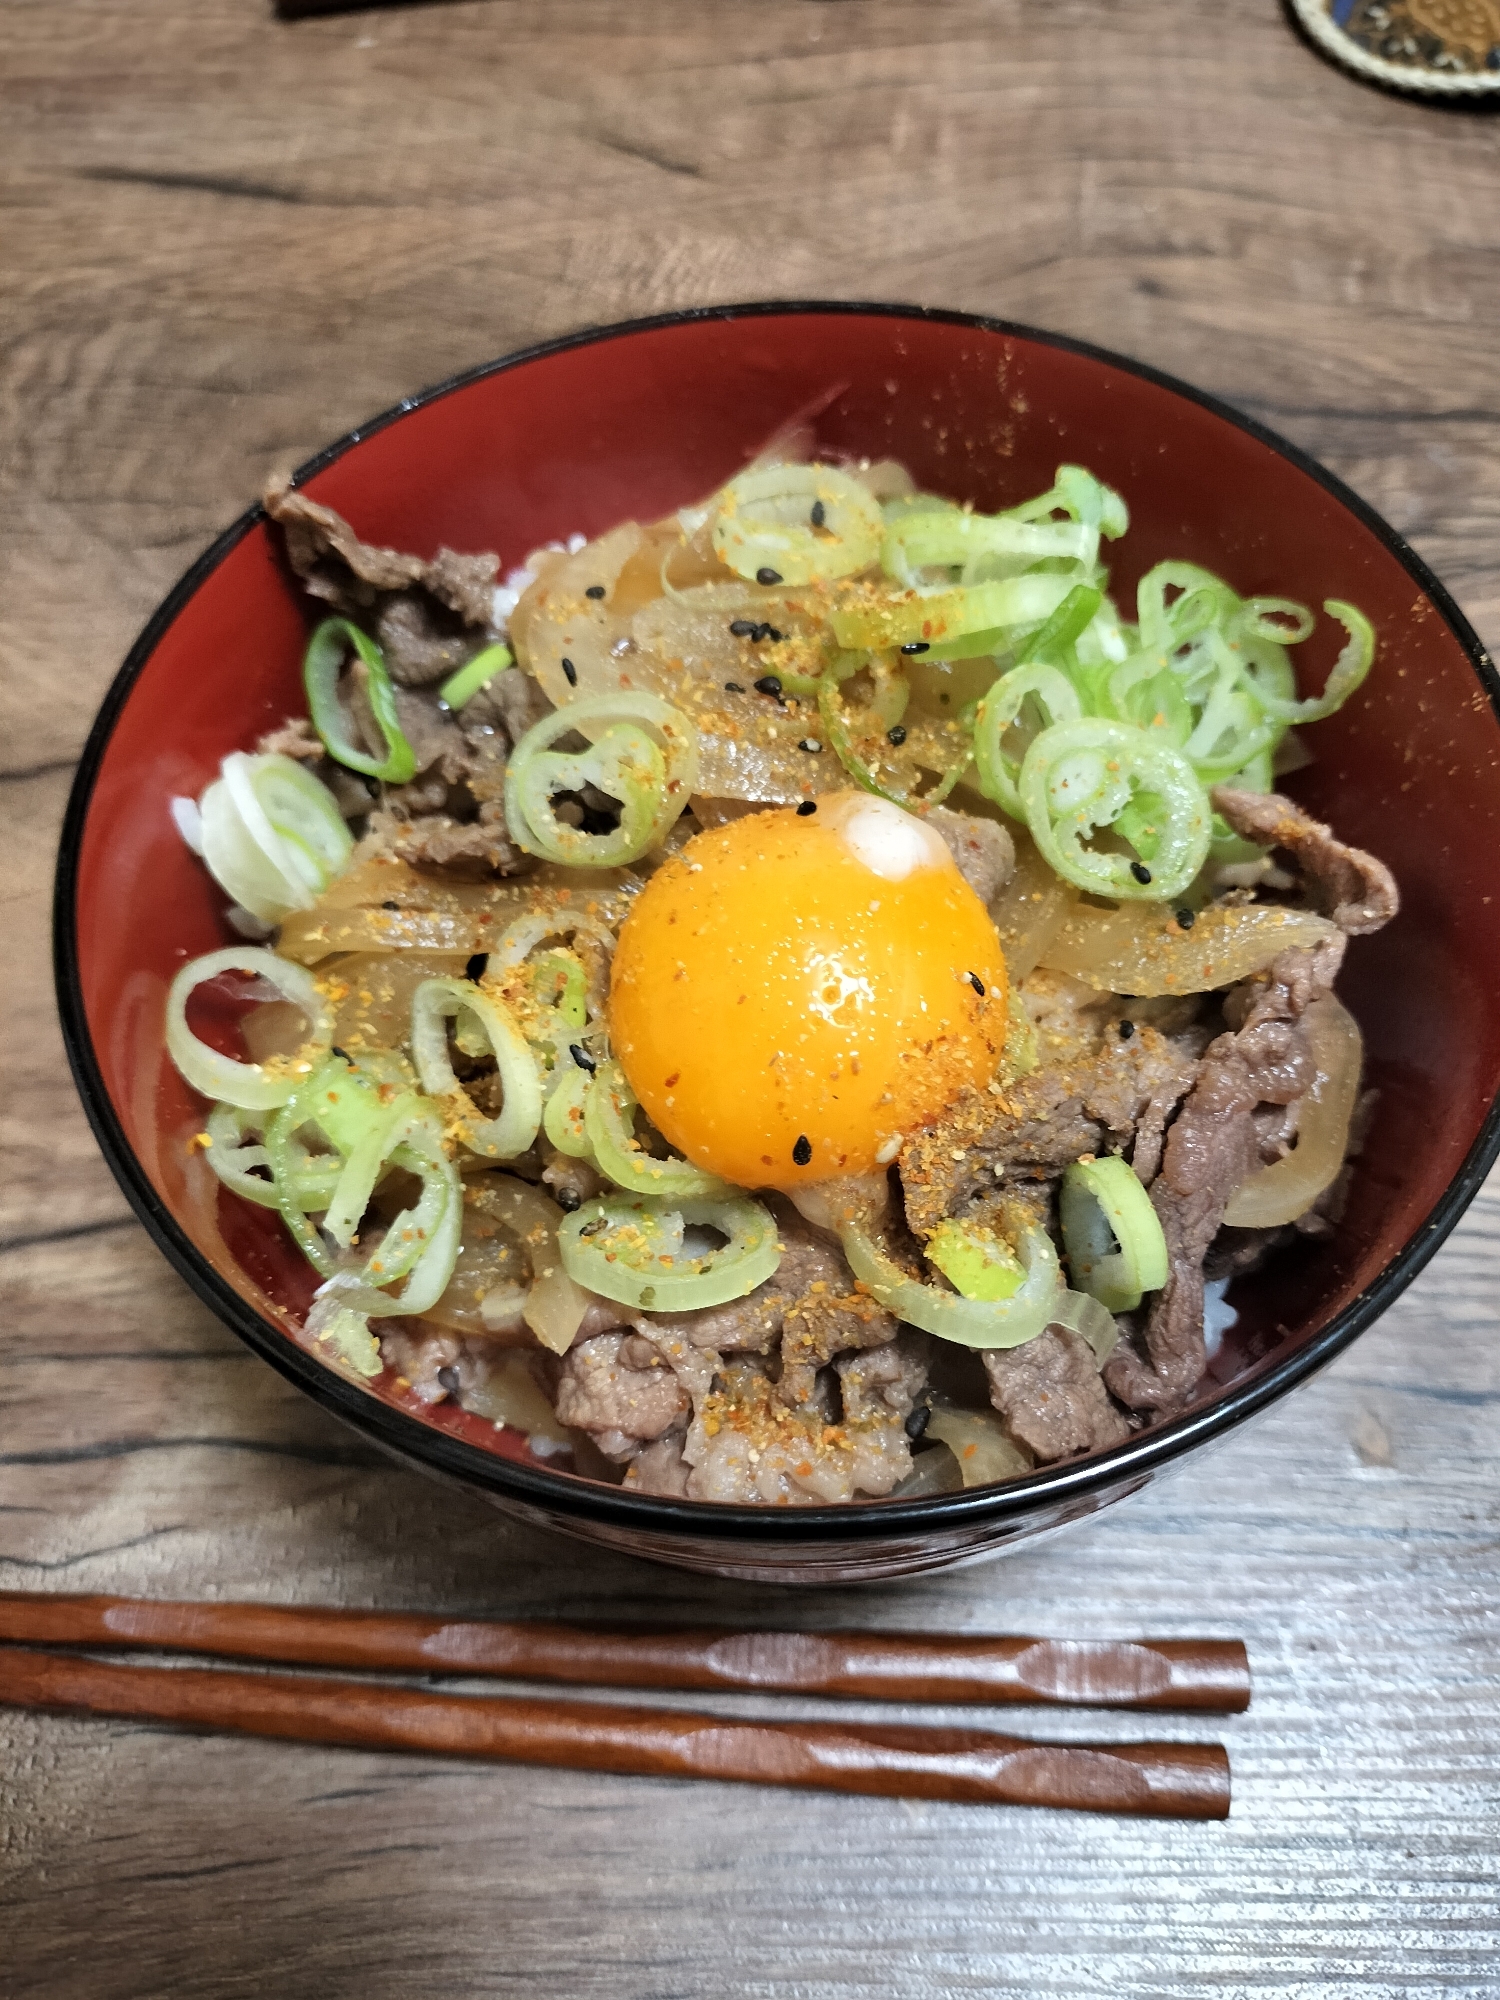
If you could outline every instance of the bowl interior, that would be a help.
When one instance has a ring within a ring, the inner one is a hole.
[[[1367,1035],[1368,1080],[1379,1095],[1341,1229],[1236,1288],[1241,1321],[1215,1363],[1219,1388],[1306,1343],[1372,1283],[1428,1219],[1474,1144],[1500,1084],[1500,937],[1491,874],[1500,795],[1500,725],[1461,640],[1390,539],[1291,457],[1197,400],[1107,359],[1004,329],[892,313],[815,310],[676,320],[565,346],[472,379],[338,449],[306,485],[370,539],[431,556],[439,545],[498,552],[508,568],[542,542],[660,515],[720,485],[789,420],[809,424],[819,449],[901,458],[922,486],[991,509],[1047,487],[1059,462],[1082,462],[1125,493],[1133,526],[1115,550],[1114,590],[1128,608],[1140,573],[1165,556],[1190,559],[1223,574],[1240,592],[1352,600],[1373,618],[1382,641],[1374,674],[1347,710],[1310,732],[1317,761],[1288,784],[1305,805],[1392,864],[1403,890],[1403,915],[1383,934],[1354,943],[1340,987]],[[183,961],[224,941],[220,895],[174,831],[168,800],[203,789],[224,755],[304,707],[299,680],[307,612],[263,522],[243,533],[142,646],[101,753],[76,865],[76,956],[88,1035],[114,1116],[156,1192],[208,1265],[288,1338],[313,1284],[271,1215],[223,1197],[191,1145],[201,1111],[164,1056],[161,1023],[166,986]],[[442,1406],[421,1420],[513,1459],[530,1457],[520,1437]],[[1299,659],[1309,684],[1320,686],[1343,634],[1325,619]],[[376,1393],[418,1411],[389,1374]]]

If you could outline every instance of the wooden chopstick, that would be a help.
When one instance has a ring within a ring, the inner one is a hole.
[[[193,1604],[45,1593],[0,1593],[0,1639],[51,1645],[165,1649],[287,1664],[408,1672],[448,1671],[619,1687],[757,1690],[909,1701],[1050,1704],[1230,1713],[1244,1710],[1251,1696],[1247,1654],[1240,1642],[1205,1640],[1063,1641],[1034,1638],[579,1627],[547,1623],[492,1623],[389,1613],[246,1604]]]
[[[795,1721],[756,1722],[603,1703],[446,1694],[371,1682],[212,1668],[127,1665],[3,1646],[0,1650],[0,1703],[12,1706],[149,1720],[279,1739],[485,1758],[599,1771],[762,1783],[883,1796],[1060,1807],[1131,1815],[1207,1819],[1228,1816],[1229,1760],[1219,1745],[1144,1743],[1114,1745],[1034,1743],[979,1730]]]

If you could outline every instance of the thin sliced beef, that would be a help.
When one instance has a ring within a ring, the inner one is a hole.
[[[1001,1190],[1042,1205],[1063,1170],[1082,1156],[1130,1149],[1141,1132],[1153,1143],[1167,1115],[1193,1081],[1195,1063],[1150,1027],[1141,1027],[1128,1040],[1107,1039],[1096,1053],[1068,1063],[1046,1065],[1005,1087],[1003,1096],[970,1089],[939,1123],[907,1140],[899,1159],[907,1219],[916,1235],[925,1241],[942,1221]]]
[[[784,1402],[795,1405],[811,1402],[816,1392],[816,1373],[836,1357],[884,1346],[892,1340],[898,1327],[895,1318],[847,1279],[843,1290],[831,1290],[820,1281],[786,1307],[783,1325],[780,1392]]]
[[[440,812],[424,813],[407,819],[389,811],[371,813],[368,832],[376,838],[379,850],[416,868],[448,869],[460,874],[509,876],[530,869],[533,861],[508,839],[502,815],[462,821]]]
[[[1204,1373],[1203,1314],[1203,1264],[1221,1225],[1228,1198],[1261,1161],[1257,1112],[1263,1106],[1288,1105],[1312,1084],[1316,1066],[1300,1021],[1311,1001],[1330,990],[1343,955],[1344,939],[1334,938],[1316,948],[1284,951],[1266,973],[1232,990],[1224,1003],[1230,1030],[1212,1042],[1167,1137],[1161,1171],[1150,1190],[1169,1250],[1169,1281],[1153,1302],[1143,1335],[1144,1352],[1126,1345],[1113,1354],[1103,1373],[1110,1389],[1128,1406],[1142,1410],[1171,1410],[1187,1399]]]
[[[680,1499],[689,1497],[689,1480],[692,1469],[683,1455],[685,1432],[676,1431],[645,1445],[630,1461],[623,1483],[627,1489],[654,1496]]]
[[[936,806],[927,815],[927,822],[950,849],[961,874],[979,897],[987,905],[1009,881],[1015,866],[1015,849],[1009,832],[995,821]]]
[[[508,875],[532,865],[507,836],[503,803],[505,771],[511,743],[534,718],[541,696],[526,676],[511,670],[456,716],[440,704],[434,686],[490,641],[496,557],[441,550],[433,562],[363,543],[339,515],[282,484],[267,489],[264,505],[284,531],[289,558],[311,594],[375,630],[393,679],[397,723],[415,755],[416,773],[411,783],[387,788],[371,824],[389,852],[412,865]],[[352,659],[338,691],[354,734],[374,756],[383,753],[384,739],[365,694],[366,668]],[[306,736],[289,725],[266,743],[312,761]]]
[[[541,1180],[558,1198],[567,1211],[576,1210],[583,1202],[594,1199],[606,1185],[602,1176],[589,1160],[565,1154],[543,1140],[540,1150],[544,1161]]]
[[[282,528],[291,565],[311,593],[351,616],[370,609],[381,594],[405,590],[423,581],[427,565],[417,556],[362,543],[342,516],[291,488],[287,478],[272,479],[262,496],[265,510]]]
[[[1111,1400],[1102,1380],[1094,1350],[1082,1336],[1067,1328],[1053,1327],[1018,1348],[987,1351],[983,1356],[992,1402],[1013,1437],[1028,1448],[1039,1462],[1049,1462],[1116,1445],[1129,1435],[1130,1425]]]
[[[556,1393],[556,1411],[563,1424],[588,1431],[609,1458],[631,1458],[644,1440],[655,1440],[683,1423],[691,1409],[690,1397],[674,1373],[651,1344],[624,1330],[600,1334],[571,1348],[563,1362]]]
[[[398,1380],[412,1391],[425,1405],[441,1402],[460,1385],[464,1345],[461,1335],[420,1320],[405,1324],[389,1321],[379,1330],[382,1359],[397,1372]],[[472,1365],[467,1372],[472,1380]]]
[[[306,717],[290,718],[278,728],[263,735],[256,743],[257,753],[283,755],[307,766],[331,790],[343,816],[351,820],[363,818],[371,808],[371,791],[359,776],[327,755],[326,748]]]
[[[471,731],[489,726],[504,731],[509,743],[517,742],[534,724],[554,713],[552,706],[533,677],[518,667],[500,673],[482,690],[471,698],[462,711],[465,729]]]
[[[283,529],[288,558],[310,594],[364,625],[373,624],[394,681],[410,687],[429,686],[455,671],[488,642],[492,625],[498,557],[492,554],[461,555],[444,547],[430,563],[416,556],[362,542],[340,514],[291,489],[283,479],[269,485],[263,497],[266,511]]]
[[[1399,909],[1399,892],[1389,869],[1373,855],[1338,841],[1329,827],[1315,820],[1291,800],[1277,793],[1256,793],[1222,785],[1213,789],[1211,801],[1237,835],[1258,845],[1283,849],[1295,859],[1317,906],[1349,935],[1363,935],[1378,930],[1394,918]]]
[[[911,1470],[910,1445],[903,1422],[925,1378],[925,1369],[902,1343],[892,1342],[837,1364],[846,1401],[840,1417],[830,1385],[820,1378],[819,1394],[809,1406],[789,1408],[763,1363],[745,1355],[726,1362],[712,1392],[700,1402],[682,1449],[691,1469],[686,1488],[689,1497],[720,1502],[795,1505],[839,1502],[889,1493]]]
[[[932,1345],[930,1337],[914,1329],[904,1329],[899,1335],[857,1353],[846,1354],[836,1362],[844,1422],[851,1425],[905,1424],[927,1383]]]
[[[897,1322],[858,1289],[840,1248],[785,1208],[777,1217],[784,1255],[774,1276],[743,1299],[687,1313],[650,1316],[649,1326],[680,1334],[694,1346],[720,1354],[769,1354],[779,1340],[781,1357],[780,1394],[793,1407],[812,1401],[816,1373],[839,1354],[890,1341]]]
[[[442,546],[427,567],[424,580],[429,592],[472,627],[484,628],[492,625],[494,616],[494,597],[499,558],[491,552],[463,554]]]
[[[396,720],[401,731],[411,745],[419,774],[437,769],[449,783],[459,782],[467,776],[470,754],[463,731],[457,721],[442,709],[431,695],[397,684],[393,689]]]
[[[409,590],[384,600],[376,617],[375,634],[397,686],[422,687],[441,681],[456,672],[476,651],[473,634],[452,614],[440,609],[424,594]]]

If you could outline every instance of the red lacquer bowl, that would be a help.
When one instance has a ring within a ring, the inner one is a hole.
[[[163,1053],[165,988],[181,962],[224,941],[220,896],[173,829],[168,799],[201,791],[225,755],[303,705],[298,670],[309,615],[256,508],[198,560],[150,622],[111,689],[86,748],[66,820],[56,890],[56,971],[70,1061],[98,1139],[127,1196],[175,1268],[247,1343],[322,1404],[381,1445],[510,1509],[588,1539],[700,1570],[785,1581],[850,1580],[950,1565],[1081,1518],[1139,1488],[1161,1467],[1241,1424],[1326,1363],[1389,1305],[1450,1231],[1500,1149],[1500,903],[1490,904],[1500,799],[1495,670],[1443,589],[1388,526],[1315,463],[1236,413],[1141,366],[1035,331],[954,314],[862,305],[766,305],[692,313],[590,333],[514,356],[428,392],[326,450],[298,478],[372,540],[429,555],[440,545],[499,552],[508,567],[541,542],[662,515],[723,483],[788,419],[811,416],[820,448],[902,459],[922,486],[992,509],[1046,488],[1059,461],[1082,461],[1128,497],[1133,527],[1114,553],[1121,602],[1156,560],[1182,556],[1223,573],[1240,592],[1353,600],[1376,621],[1382,649],[1365,691],[1313,735],[1318,761],[1292,783],[1307,806],[1393,865],[1405,895],[1400,920],[1351,949],[1341,989],[1363,1025],[1378,1105],[1341,1230],[1238,1286],[1240,1318],[1195,1409],[1117,1449],[997,1488],[920,1501],[802,1509],[735,1508],[639,1497],[534,1459],[521,1436],[452,1410],[422,1410],[389,1377],[370,1392],[342,1380],[297,1342],[292,1328],[310,1288],[274,1217],[220,1194],[188,1144],[202,1114]],[[1303,665],[1320,685],[1340,635],[1325,619]]]

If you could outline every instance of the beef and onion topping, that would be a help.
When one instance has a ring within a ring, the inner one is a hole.
[[[305,657],[306,712],[228,758],[200,798],[172,801],[178,824],[229,898],[234,941],[183,968],[169,995],[167,1047],[210,1107],[197,1143],[229,1196],[275,1210],[319,1280],[301,1338],[345,1375],[525,1432],[532,1451],[642,1493],[730,1503],[811,1504],[958,1490],[1115,1445],[1201,1397],[1226,1283],[1300,1237],[1333,1229],[1361,1099],[1361,1033],[1334,990],[1345,947],[1397,913],[1391,874],[1276,791],[1277,774],[1309,759],[1299,732],[1348,700],[1372,666],[1375,634],[1353,605],[1325,604],[1344,637],[1322,693],[1300,695],[1291,652],[1314,632],[1313,613],[1176,561],[1149,570],[1127,608],[1110,597],[1101,549],[1127,532],[1126,502],[1082,468],[1061,467],[1051,490],[994,515],[918,491],[898,464],[787,463],[771,456],[679,516],[542,549],[505,580],[493,554],[410,555],[365,544],[338,514],[281,485],[265,501],[316,615]]]

